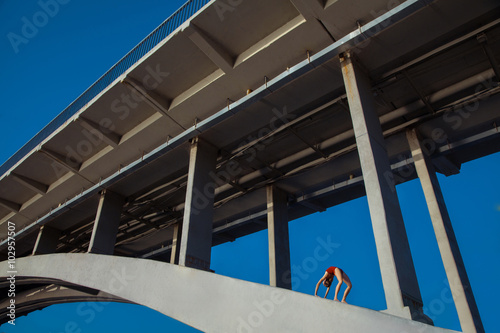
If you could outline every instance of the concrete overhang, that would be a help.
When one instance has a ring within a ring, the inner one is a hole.
[[[15,222],[20,238],[35,233],[41,225],[47,224],[63,231],[59,251],[80,252],[88,241],[99,191],[105,188],[127,197],[116,248],[118,254],[134,256],[153,256],[160,260],[166,259],[172,236],[172,225],[181,221],[185,191],[190,139],[197,136],[219,147],[218,172],[214,224],[214,245],[266,228],[264,185],[274,183],[288,192],[291,218],[297,218],[364,195],[364,189],[337,54],[350,49],[371,77],[396,181],[404,182],[417,176],[399,171],[412,163],[404,130],[414,127],[435,146],[432,150],[437,170],[449,174],[457,173],[462,163],[500,150],[496,126],[500,120],[497,78],[477,36],[486,33],[488,46],[497,55],[500,51],[499,3],[495,1],[446,0],[405,2],[414,12],[403,11],[398,22],[377,21],[393,14],[385,1],[328,1],[324,6],[313,0],[242,1],[233,11],[221,13],[212,2],[181,26],[55,131],[0,178],[0,223]],[[7,228],[0,228],[0,238],[5,238]],[[464,107],[478,105],[473,111]]]

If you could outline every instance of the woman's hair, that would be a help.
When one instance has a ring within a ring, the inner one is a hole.
[[[330,286],[332,282],[333,281],[329,279],[325,279],[324,281],[324,285],[327,287],[331,287]]]

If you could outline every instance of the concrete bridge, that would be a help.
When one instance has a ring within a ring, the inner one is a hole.
[[[395,4],[377,0],[281,0],[219,1],[190,1],[112,69],[21,150],[0,168],[0,252],[8,259],[10,236],[15,238],[16,267],[5,261],[0,264],[2,295],[8,295],[8,272],[15,268],[17,316],[56,303],[92,300],[140,303],[206,332],[243,331],[276,331],[286,325],[286,331],[305,332],[334,323],[340,332],[364,332],[376,327],[385,332],[440,332],[425,314],[397,195],[395,185],[419,177],[424,192],[463,332],[485,332],[435,173],[458,174],[462,163],[499,151],[499,68],[495,55],[500,51],[500,4],[492,0],[409,0]],[[291,291],[288,221],[367,195],[387,307],[384,313],[323,300]],[[211,247],[265,229],[269,232],[270,287],[221,276],[210,272]],[[2,300],[2,322],[7,321],[9,299]],[[228,313],[227,320],[214,320],[220,312]]]
[[[26,296],[21,309],[30,310],[42,304],[72,301],[71,296],[78,300],[107,301],[126,301],[142,304],[207,332],[309,332],[326,326],[335,327],[338,332],[370,332],[374,326],[380,331],[397,333],[404,332],[453,332],[425,324],[358,307],[287,290],[244,281],[186,267],[150,260],[91,254],[50,254],[19,259],[18,267],[23,276],[30,276],[31,282],[22,278],[17,282],[21,285],[34,283],[52,285],[66,285],[68,289],[50,291],[49,296],[42,293]],[[88,288],[86,293],[95,295],[91,298],[79,296],[83,288]],[[7,264],[1,264],[0,269],[8,269]],[[8,301],[3,301],[2,310],[7,306]]]

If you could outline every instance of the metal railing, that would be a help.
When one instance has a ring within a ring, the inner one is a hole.
[[[4,174],[32,150],[40,144],[51,134],[68,120],[128,69],[132,66],[157,45],[185,22],[211,0],[188,0],[184,5],[175,12],[120,60],[65,109],[12,156],[4,163],[0,167],[0,175]]]

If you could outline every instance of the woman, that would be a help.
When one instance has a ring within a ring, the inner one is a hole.
[[[329,292],[332,283],[335,276],[338,280],[339,281],[336,287],[334,298],[335,301],[338,301],[338,294],[342,284],[344,282],[346,283],[347,287],[345,291],[341,302],[346,303],[346,298],[352,288],[352,284],[349,278],[345,272],[341,269],[337,267],[332,266],[327,269],[324,275],[318,282],[316,286],[315,292],[315,296],[318,296],[317,293],[320,285],[323,281],[323,285],[327,288],[324,298],[326,298]]]

